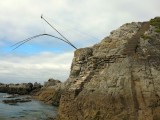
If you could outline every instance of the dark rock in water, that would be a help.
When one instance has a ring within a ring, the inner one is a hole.
[[[18,102],[14,99],[10,100],[4,100],[1,102],[8,104],[16,104]]]
[[[31,99],[19,99],[21,100],[18,100],[16,101],[22,103],[27,102],[31,102]]]
[[[50,105],[43,104],[43,103],[36,100],[33,100],[31,96],[27,95],[20,95],[15,98],[4,98],[2,97],[6,95],[6,93],[0,93],[0,120],[47,120],[48,117],[51,118],[55,116],[56,114],[57,108]]]
[[[14,104],[18,103],[31,102],[31,99],[23,99],[25,98],[19,99],[20,98],[16,99],[12,99],[4,100],[1,102],[8,104]]]
[[[160,31],[159,33],[160,18],[156,18],[149,22],[136,22],[128,23],[123,25],[118,29],[111,32],[111,35],[92,47],[88,48],[80,49],[76,50],[74,56],[71,69],[70,75],[67,81],[65,82],[62,94],[60,100],[59,112],[56,120],[160,120]]]

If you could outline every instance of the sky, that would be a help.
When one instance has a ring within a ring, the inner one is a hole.
[[[160,7],[159,8],[160,2],[159,0],[78,0],[12,0],[0,0],[0,83],[7,83],[38,82],[42,83],[50,78],[58,79],[64,82],[68,78],[73,57],[75,49],[62,41],[57,39],[45,36],[33,39],[15,50],[14,49],[13,45],[18,42],[26,39],[33,36],[46,33],[59,37],[62,37],[54,31],[45,21],[40,18],[41,15],[57,29],[73,44],[78,48],[81,48],[91,46],[101,41],[105,37],[109,35],[112,30],[116,29],[125,23],[133,22],[146,21],[159,15]]]

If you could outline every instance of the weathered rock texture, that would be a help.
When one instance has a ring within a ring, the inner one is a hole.
[[[56,120],[160,120],[160,34],[157,30],[157,26],[148,22],[137,22],[139,23],[132,22],[134,23],[123,24],[119,29],[112,31],[110,36],[101,41],[100,43],[88,48],[79,49],[75,51],[72,65],[70,75],[68,79],[65,83],[65,89],[61,96],[60,103],[59,112]],[[160,23],[160,19],[156,18],[157,23]]]
[[[45,82],[43,87],[32,95],[33,97],[34,98],[44,102],[44,103],[51,104],[55,106],[59,106],[59,103],[61,95],[61,82],[58,80],[50,79],[46,82]]]

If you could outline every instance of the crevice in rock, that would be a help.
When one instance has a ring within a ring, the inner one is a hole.
[[[131,82],[131,89],[132,95],[134,106],[134,112],[135,120],[138,120],[138,112],[139,106],[137,98],[136,87],[135,89],[136,85],[135,87],[134,77],[132,72],[133,68],[132,70],[132,66],[134,63],[133,59],[131,56],[129,59],[131,65],[130,68],[131,80],[130,78]]]
[[[123,52],[124,55],[126,55],[130,56],[134,54],[135,53],[139,43],[140,38],[144,33],[146,31],[149,29],[149,23],[147,22],[143,22],[140,29],[139,30],[132,38],[128,40],[128,43],[127,43]]]

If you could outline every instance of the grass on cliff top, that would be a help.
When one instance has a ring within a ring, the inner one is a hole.
[[[144,34],[140,36],[145,40],[150,39],[151,39],[151,37],[147,35]]]
[[[150,20],[150,25],[155,26],[156,30],[154,31],[160,33],[160,17],[155,17],[155,18]]]

